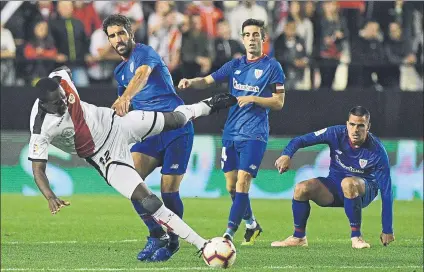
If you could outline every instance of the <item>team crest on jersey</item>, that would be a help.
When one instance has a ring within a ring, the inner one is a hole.
[[[134,62],[131,62],[130,65],[130,72],[133,73],[134,71]]]
[[[367,164],[368,160],[360,159],[359,162],[361,168],[364,168]]]
[[[257,69],[255,69],[254,74],[257,80],[258,79],[259,79],[263,73],[263,70]]]
[[[68,101],[70,104],[74,104],[75,102],[75,96],[71,93],[69,96]]]

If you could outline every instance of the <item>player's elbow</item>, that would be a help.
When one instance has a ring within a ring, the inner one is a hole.
[[[282,109],[284,105],[284,100],[278,99],[276,99],[276,100],[273,107],[272,106],[272,110],[278,111]]]

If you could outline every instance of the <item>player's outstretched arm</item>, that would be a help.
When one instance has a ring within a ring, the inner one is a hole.
[[[136,71],[133,77],[129,83],[128,86],[122,95],[122,96],[117,99],[112,106],[112,110],[113,108],[119,116],[123,116],[128,113],[129,109],[130,102],[133,97],[144,88],[152,71],[151,67],[147,65],[141,65]]]
[[[205,77],[199,77],[191,79],[187,79],[185,78],[181,79],[178,85],[178,88],[181,89],[191,88],[198,89],[202,89],[206,88],[211,85],[215,82],[214,78],[210,75],[209,75]]]
[[[279,93],[275,94],[275,93],[270,97],[248,96],[243,96],[237,97],[238,103],[239,106],[242,107],[249,104],[250,103],[254,103],[262,107],[269,108],[273,110],[280,110],[283,108],[285,95],[284,93]]]
[[[48,179],[46,174],[46,170],[47,162],[45,161],[32,161],[32,166],[35,182],[40,191],[48,201],[49,209],[53,215],[57,213],[62,207],[70,205],[70,202],[59,199],[54,193],[50,187]]]

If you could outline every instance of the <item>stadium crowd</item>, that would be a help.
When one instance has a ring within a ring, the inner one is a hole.
[[[108,15],[118,13],[131,18],[136,41],[150,45],[157,51],[167,65],[173,77],[174,83],[185,77],[190,78],[207,75],[222,66],[226,62],[243,54],[240,32],[241,23],[249,18],[264,20],[267,26],[267,36],[264,42],[264,52],[280,61],[286,75],[286,90],[299,90],[360,88],[423,90],[423,26],[423,6],[421,2],[407,2],[400,0],[387,2],[373,1],[261,1],[248,0],[244,1],[195,1],[191,2],[167,1],[20,1],[1,2],[1,84],[7,86],[33,85],[39,78],[47,76],[52,69],[63,64],[71,67],[76,85],[83,87],[93,84],[113,84],[113,68],[122,60],[110,45],[102,27],[102,20]]]

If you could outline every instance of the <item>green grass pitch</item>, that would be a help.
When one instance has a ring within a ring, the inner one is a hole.
[[[144,263],[136,260],[136,255],[143,246],[147,230],[133,210],[130,202],[121,196],[78,195],[63,199],[71,201],[71,206],[63,209],[55,216],[50,215],[46,201],[41,197],[27,197],[3,194],[1,198],[1,271],[191,271],[210,270],[201,259],[195,256],[196,249],[183,241],[179,252],[167,263]],[[357,250],[351,249],[349,224],[342,208],[321,208],[313,204],[307,230],[309,248],[271,248],[270,243],[275,240],[284,238],[292,234],[291,200],[259,200],[253,199],[252,203],[254,212],[264,231],[256,245],[252,247],[240,247],[244,232],[243,225],[235,237],[237,252],[236,264],[229,270],[236,271],[350,271],[354,270],[367,271],[423,271],[423,202],[418,200],[410,202],[395,202],[395,231],[396,241],[386,248],[379,243],[379,236],[381,229],[381,202],[377,201],[363,210],[363,233],[365,240],[371,243],[371,249]],[[194,199],[183,199],[185,206],[184,219],[202,236],[209,238],[222,235],[225,229],[230,205],[230,198],[210,199]]]

